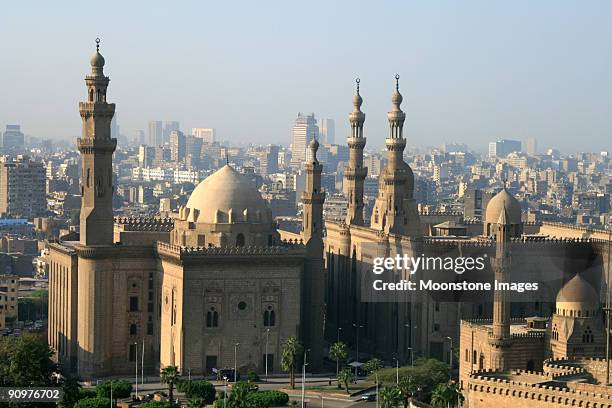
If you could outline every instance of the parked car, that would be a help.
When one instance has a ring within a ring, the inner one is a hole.
[[[366,393],[361,396],[361,400],[364,401],[375,401],[376,399],[376,393],[370,392],[372,393]]]

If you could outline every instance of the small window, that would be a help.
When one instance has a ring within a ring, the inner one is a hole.
[[[206,320],[206,327],[209,328],[214,328],[218,327],[219,315],[214,306],[212,307],[211,307],[207,313]]]
[[[153,323],[151,322],[150,321],[147,325],[147,335],[153,335]]]
[[[130,331],[130,336],[136,336],[137,334],[137,325],[135,324],[130,324],[129,333]]]
[[[245,245],[245,238],[243,234],[241,233],[239,233],[236,238],[236,246],[239,247],[244,247]]]
[[[274,327],[275,325],[275,311],[274,311],[272,306],[268,306],[264,313],[264,327]]]
[[[136,312],[139,310],[138,305],[138,296],[130,296],[129,308],[130,312]]]

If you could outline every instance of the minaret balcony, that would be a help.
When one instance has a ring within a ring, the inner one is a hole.
[[[103,139],[93,137],[95,138],[77,138],[77,144],[78,148],[81,153],[111,152],[111,153],[115,151],[117,143],[117,139],[114,138],[110,139]]]
[[[351,149],[358,149],[363,150],[366,144],[366,138],[360,137],[348,137],[347,140],[348,147]]]
[[[364,180],[367,175],[368,170],[366,167],[354,168],[350,167],[346,167],[345,170],[344,175],[345,179],[350,181],[355,180]]]

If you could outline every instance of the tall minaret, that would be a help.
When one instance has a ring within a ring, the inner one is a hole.
[[[371,227],[387,232],[402,235],[417,236],[421,235],[419,217],[415,201],[413,197],[414,185],[414,175],[410,167],[403,159],[403,154],[406,144],[406,140],[403,136],[403,127],[405,119],[405,114],[400,108],[403,98],[399,91],[399,75],[395,75],[396,89],[392,96],[392,108],[388,115],[390,130],[389,137],[385,140],[388,162],[379,179],[379,195],[374,206],[371,221]]]
[[[363,214],[364,205],[363,201],[364,189],[364,181],[367,175],[368,168],[363,166],[363,151],[366,143],[366,139],[363,135],[363,127],[365,119],[365,115],[360,109],[363,102],[359,92],[359,87],[360,79],[356,78],[357,90],[353,100],[353,110],[349,115],[349,120],[351,127],[351,134],[347,139],[350,154],[349,158],[349,162],[345,169],[344,175],[346,188],[346,192],[348,199],[348,207],[346,223],[350,225],[364,225]]]
[[[109,78],[102,73],[105,62],[103,57],[99,52],[99,39],[96,39],[96,51],[90,60],[91,72],[85,79],[88,93],[87,102],[79,102],[79,108],[83,123],[82,136],[77,142],[79,150],[82,156],[82,168],[81,183],[82,201],[80,217],[80,244],[85,245],[113,245],[113,211],[112,207],[113,185],[112,154],[115,150],[117,141],[111,137],[111,122],[115,109],[115,104],[107,104],[106,97]]]
[[[510,312],[511,304],[508,298],[507,291],[503,290],[494,290],[493,315],[493,332],[488,341],[492,347],[491,354],[491,369],[505,370],[509,368],[506,356],[506,351],[510,344]],[[496,247],[496,252],[495,256],[491,261],[496,283],[508,281],[510,268],[510,260],[508,247],[511,236],[511,225],[509,221],[507,212],[504,206],[495,227]]]
[[[309,145],[311,153],[308,157],[312,160],[305,164],[306,176],[306,183],[305,190],[301,196],[303,207],[303,219],[302,234],[307,254],[304,270],[304,277],[302,297],[304,300],[302,318],[302,337],[306,346],[310,348],[309,359],[313,369],[321,368],[323,357],[324,319],[325,297],[325,281],[323,257],[324,250],[323,243],[323,206],[326,194],[321,190],[321,180],[322,166],[318,161],[316,154],[320,143],[314,138]]]

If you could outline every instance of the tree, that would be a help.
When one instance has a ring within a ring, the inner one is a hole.
[[[350,394],[349,383],[353,381],[353,376],[350,370],[345,368],[341,370],[338,374],[338,382],[344,384],[346,390],[348,394]]]
[[[180,374],[177,366],[167,366],[162,369],[160,374],[161,384],[168,384],[168,390],[169,400],[174,404],[173,394],[174,396],[174,388],[176,384],[180,379]]]
[[[411,398],[417,393],[419,389],[415,382],[413,382],[411,377],[407,376],[408,377],[402,377],[398,385],[398,387],[402,395],[404,402],[403,401],[404,408],[408,408],[409,400]]]
[[[125,380],[113,380],[102,383],[96,386],[96,392],[99,397],[111,398],[111,387],[112,389],[112,394],[113,398],[126,398],[131,396],[133,386],[129,381]]]
[[[464,398],[460,391],[458,384],[451,380],[450,382],[438,384],[433,391],[431,397],[431,404],[435,407],[440,407],[455,406],[456,404],[461,402]]]
[[[83,397],[81,390],[81,384],[79,383],[77,378],[68,376],[70,377],[64,377],[61,381],[61,387],[63,392],[62,397],[58,405],[61,408],[73,408],[76,402]]]
[[[34,386],[46,386],[53,385],[52,375],[55,371],[55,366],[51,359],[52,353],[47,344],[43,339],[36,335],[28,333],[25,333],[18,337],[5,337],[0,339],[0,378],[3,386],[15,386],[19,387]]]
[[[414,367],[410,366],[400,367],[399,372],[400,384],[406,378],[410,378],[413,393],[418,392],[420,400],[428,401],[434,388],[440,383],[446,383],[450,379],[448,365],[436,359],[420,358],[414,362]],[[396,368],[384,368],[377,371],[379,381],[388,383],[395,383],[396,379]]]
[[[111,402],[109,398],[94,397],[92,398],[87,398],[79,400],[74,406],[74,408],[107,408],[110,406]]]
[[[379,399],[381,402],[382,408],[397,408],[402,399],[402,395],[398,387],[392,386],[394,387],[384,387],[380,392]]]
[[[336,362],[336,377],[338,376],[340,363],[346,360],[348,356],[347,347],[345,343],[338,341],[333,344],[330,348],[329,355],[332,360]],[[340,384],[338,381],[338,388],[340,388]]]
[[[283,344],[281,363],[281,368],[284,370],[289,372],[290,376],[290,384],[292,389],[296,388],[295,387],[295,368],[297,364],[297,360],[302,351],[302,346],[298,340],[295,336],[289,336]]]
[[[144,403],[139,405],[138,408],[173,408],[178,406],[168,401],[149,401],[148,402],[144,402]]]
[[[201,400],[205,404],[210,404],[214,401],[216,392],[214,385],[207,381],[203,380],[199,381],[183,380],[177,383],[177,387],[178,391],[184,393],[186,397],[190,399]]]
[[[249,396],[253,393],[258,391],[258,386],[252,383],[246,382],[237,382],[232,388],[232,392],[230,398],[233,408],[245,408],[250,407],[249,400]]]
[[[384,367],[383,363],[380,359],[376,358],[372,358],[364,364],[364,369],[367,373],[372,374],[377,371],[383,368]]]

